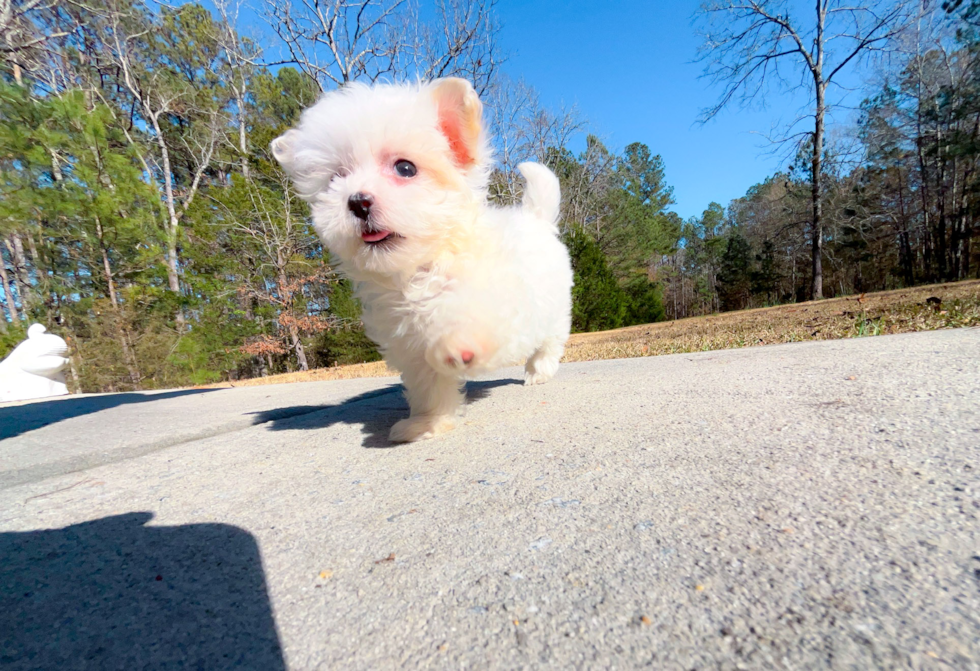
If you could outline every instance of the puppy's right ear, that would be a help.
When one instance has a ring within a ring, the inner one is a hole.
[[[270,146],[273,156],[288,173],[292,173],[292,169],[295,161],[295,145],[298,137],[298,133],[295,129],[291,129],[271,142]]]
[[[485,157],[482,118],[482,105],[476,92],[468,81],[460,78],[444,78],[433,81],[429,86],[437,107],[439,129],[448,141],[452,155],[457,165],[466,170],[485,162]]]

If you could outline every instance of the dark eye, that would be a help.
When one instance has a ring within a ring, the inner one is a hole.
[[[408,160],[401,159],[396,161],[394,165],[395,172],[400,176],[404,178],[410,178],[416,176],[417,172],[416,166]]]

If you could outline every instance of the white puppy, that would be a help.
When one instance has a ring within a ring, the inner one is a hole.
[[[303,113],[299,125],[272,142],[272,152],[293,180],[297,193],[311,204],[314,226],[344,273],[355,281],[368,337],[378,343],[387,362],[401,372],[412,415],[393,426],[390,439],[403,442],[428,438],[452,429],[462,398],[463,379],[526,359],[525,385],[547,382],[556,372],[570,329],[572,272],[567,251],[558,238],[559,182],[552,172],[540,164],[524,163],[519,167],[527,183],[521,208],[496,208],[486,202],[492,156],[482,123],[482,105],[468,81],[452,78],[414,85],[350,85],[329,94]]]

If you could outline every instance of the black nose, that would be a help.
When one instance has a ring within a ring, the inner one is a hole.
[[[369,194],[358,192],[349,197],[348,204],[348,209],[358,218],[362,220],[367,220],[374,201],[373,197]]]

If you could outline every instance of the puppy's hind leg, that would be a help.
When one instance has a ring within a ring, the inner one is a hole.
[[[557,337],[548,337],[526,362],[525,371],[525,385],[543,384],[552,378],[559,368],[559,362],[564,350],[564,340]]]
[[[428,366],[423,365],[421,369],[404,371],[402,377],[411,411],[410,417],[397,422],[391,429],[390,440],[394,442],[410,442],[427,439],[452,430],[455,425],[455,414],[463,399],[462,383],[458,378],[438,374]]]

